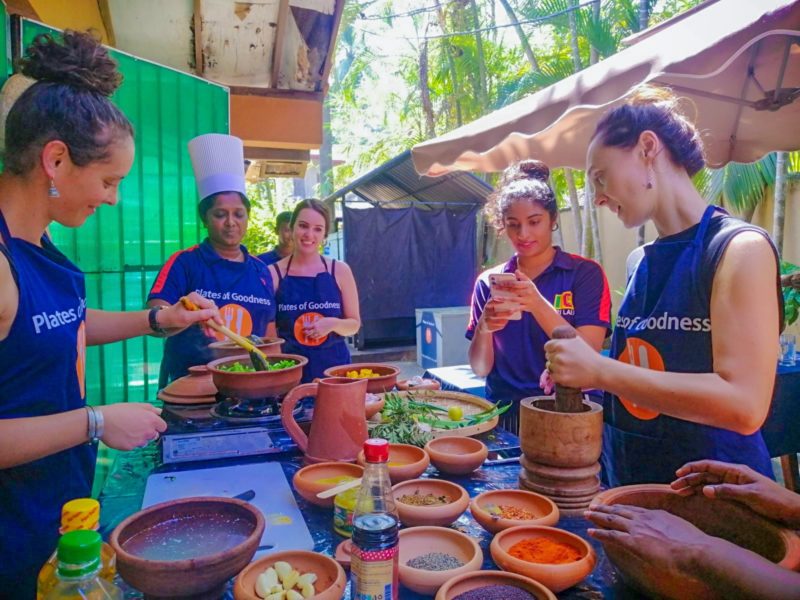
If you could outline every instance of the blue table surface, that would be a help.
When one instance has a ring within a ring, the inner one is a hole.
[[[101,493],[101,533],[106,537],[114,527],[127,517],[140,509],[147,477],[159,465],[158,450],[152,445],[146,448],[124,453],[119,453]],[[600,545],[585,534],[589,523],[581,518],[562,518],[557,526],[589,540],[597,553],[598,561],[594,572],[581,583],[557,595],[564,599],[593,599],[606,598],[637,599],[641,597],[630,590],[621,582]],[[516,463],[485,467],[467,477],[444,477],[465,487],[471,496],[491,489],[516,488],[520,466]],[[317,507],[296,496],[297,502],[315,542],[315,551],[332,556],[337,545],[344,539],[332,530],[332,511]],[[491,558],[489,547],[491,535],[481,528],[467,511],[452,527],[477,539],[484,553],[484,569],[497,569]],[[301,456],[289,456],[279,460],[289,482],[302,465]],[[400,596],[401,600],[418,600],[428,598],[401,587]],[[127,599],[142,598],[140,594],[118,579]],[[431,466],[424,476],[440,477],[439,473]],[[226,600],[232,599],[232,581],[225,595]],[[344,598],[349,598],[349,584]]]

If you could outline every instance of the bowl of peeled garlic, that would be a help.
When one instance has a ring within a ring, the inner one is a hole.
[[[271,554],[252,562],[237,576],[233,591],[235,600],[303,600],[312,597],[316,600],[340,600],[345,590],[346,578],[343,568],[333,559],[325,555],[309,551],[285,551]]]

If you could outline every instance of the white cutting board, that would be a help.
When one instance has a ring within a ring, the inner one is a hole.
[[[203,469],[151,474],[147,480],[142,507],[145,508],[165,501],[196,496],[212,496],[231,497],[251,489],[256,492],[250,503],[258,508],[264,516],[266,524],[260,546],[273,546],[257,551],[256,556],[287,550],[313,550],[314,542],[303,518],[280,464],[268,462]]]

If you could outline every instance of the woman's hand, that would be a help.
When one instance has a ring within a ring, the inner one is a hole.
[[[650,510],[634,506],[620,505],[599,505],[585,512],[585,517],[601,529],[588,529],[589,535],[605,545],[613,545],[632,555],[644,565],[658,565],[674,573],[685,574],[688,569],[692,554],[691,550],[699,550],[711,543],[712,539],[692,524],[663,510]]]
[[[105,429],[101,439],[109,447],[120,450],[129,450],[147,445],[150,441],[155,441],[167,427],[165,421],[160,417],[161,409],[146,403],[120,403],[94,408],[102,412]]]
[[[746,466],[708,460],[687,463],[675,472],[678,477],[670,486],[682,495],[702,494],[709,498],[719,498],[731,500],[743,504],[758,513],[768,518],[783,523],[792,528],[800,528],[800,495],[794,493]]]
[[[201,323],[211,319],[222,325],[224,324],[220,316],[219,311],[215,303],[194,291],[185,296],[200,309],[195,311],[189,310],[180,301],[159,311],[157,318],[160,327],[172,333],[176,333],[195,323]],[[207,336],[213,337],[214,333],[205,326]]]
[[[550,372],[546,369],[540,374],[539,386],[542,390],[545,395],[551,395],[554,391],[555,385],[550,375]]]
[[[498,300],[494,298],[490,298],[486,303],[476,328],[479,333],[492,333],[502,330],[508,323],[509,319],[516,311],[508,306],[509,301],[505,300]]]
[[[581,389],[598,387],[599,374],[604,357],[587,344],[581,337],[570,339],[555,339],[548,341],[545,345],[546,367],[553,382],[564,386]]]
[[[324,317],[315,321],[304,327],[304,332],[307,338],[312,339],[321,339],[333,332],[340,319],[333,317]]]
[[[534,282],[520,270],[516,269],[515,274],[517,281],[512,285],[502,288],[514,294],[514,301],[519,303],[522,309],[527,312],[534,314],[546,301],[539,291]]]

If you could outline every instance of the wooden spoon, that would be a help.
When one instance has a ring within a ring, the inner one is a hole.
[[[360,486],[362,482],[362,478],[352,480],[348,481],[318,493],[317,497],[321,499],[329,498],[347,490]]]
[[[209,319],[206,323],[209,327],[222,334],[244,349],[249,353],[252,364],[256,371],[269,371],[269,363],[265,354],[259,349],[248,339],[240,335],[235,333],[228,328]],[[192,311],[201,310],[196,304],[186,297],[182,297],[181,302],[186,309]]]

